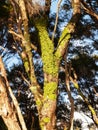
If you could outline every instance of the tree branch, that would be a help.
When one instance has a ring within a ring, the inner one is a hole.
[[[58,59],[57,59],[58,61],[61,57],[62,59],[62,57],[64,54],[68,45],[69,41],[71,37],[71,35],[75,30],[75,28],[80,16],[80,6],[81,8],[80,4],[80,0],[73,0],[73,15],[67,26],[65,27],[60,37],[57,48],[55,52],[55,54]]]
[[[19,7],[21,11],[21,15],[24,28],[24,34],[23,36],[25,40],[22,40],[23,47],[25,48],[25,52],[24,50],[22,59],[25,67],[25,69],[27,73],[31,83],[29,87],[30,87],[30,90],[32,87],[32,92],[34,95],[36,102],[39,101],[37,102],[41,102],[41,98],[40,87],[38,83],[37,82],[34,70],[33,57],[32,51],[32,47],[31,45],[29,32],[28,19],[26,10],[26,6],[24,0],[19,0]],[[38,114],[39,113],[39,109],[41,108],[39,108],[40,104],[39,107],[37,103]]]
[[[70,121],[69,130],[73,130],[73,126],[74,112],[74,100],[71,94],[70,85],[70,77],[69,79],[70,75],[70,71],[69,73],[68,69],[67,65],[68,67],[67,62],[67,50],[64,57],[65,63],[65,75],[66,73],[65,80],[66,88],[68,95],[71,106],[70,119]],[[70,69],[70,68],[69,67],[69,69]]]
[[[52,36],[52,42],[54,42],[54,38],[56,31],[58,21],[58,17],[60,8],[60,3],[61,5],[62,0],[58,0],[57,8],[56,17],[55,24]]]
[[[88,7],[87,3],[82,0],[81,3],[83,8],[86,12],[87,13],[94,17],[98,20],[98,14],[94,13],[94,11],[89,7]]]
[[[77,81],[77,76],[74,80],[70,75],[70,79],[74,86],[78,91],[79,94],[83,99],[87,105],[89,109],[91,112],[93,118],[93,122],[94,121],[97,126],[98,124],[98,118],[96,112],[92,106],[89,102],[87,98],[85,96],[80,89],[80,88]],[[77,75],[75,74],[74,74],[75,76]],[[75,72],[74,71],[74,73],[75,73]]]
[[[49,15],[51,3],[51,0],[45,0],[45,13],[48,17]]]
[[[21,43],[25,43],[24,42],[26,43],[26,41],[22,34],[18,34],[15,32],[11,30],[8,31],[8,32],[14,35],[19,38],[23,41],[25,41]],[[32,46],[31,44],[32,49],[37,50],[37,47],[32,44]]]
[[[25,123],[25,122],[21,113],[21,111],[19,107],[19,105],[16,98],[13,93],[10,87],[6,76],[6,73],[2,60],[1,56],[0,59],[0,72],[1,70],[0,74],[2,75],[2,78],[3,76],[6,82],[6,86],[8,87],[8,90],[12,99],[14,105],[16,109],[19,120],[23,130],[27,130]]]

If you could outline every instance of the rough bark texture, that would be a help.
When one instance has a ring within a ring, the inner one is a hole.
[[[86,12],[90,14],[98,20],[98,16],[91,10],[89,8],[85,3],[83,0],[72,0],[73,15],[67,26],[63,30],[58,42],[57,47],[54,51],[54,45],[53,40],[50,39],[47,29],[47,23],[49,15],[51,3],[51,0],[45,0],[45,7],[42,9],[38,7],[38,3],[37,6],[33,5],[31,0],[10,0],[13,6],[15,12],[17,24],[17,33],[12,30],[8,31],[11,33],[16,37],[18,37],[20,43],[19,47],[21,51],[20,52],[17,50],[23,62],[24,67],[29,79],[28,84],[34,95],[36,102],[38,112],[39,116],[39,122],[42,130],[54,130],[55,128],[55,124],[56,120],[55,113],[57,101],[57,94],[58,78],[59,68],[60,62],[66,51],[68,47],[72,32],[73,34],[76,26],[80,16],[81,10],[81,3],[82,1],[82,6],[86,11]],[[20,127],[19,123],[17,120],[17,116],[11,103],[9,99],[9,92],[10,92],[8,88],[9,87],[6,76],[2,67],[2,64],[0,64],[0,95],[0,114],[2,117],[9,130],[22,130],[20,129],[26,130],[26,128],[22,127]],[[32,49],[37,51],[36,47],[32,44],[30,40],[29,27],[28,21],[31,20],[30,18],[33,13],[34,15],[33,20],[36,29],[38,34],[39,42],[41,49],[41,56],[43,64],[44,78],[44,85],[43,90],[42,92],[37,82],[34,70]],[[71,125],[70,126],[70,130],[73,129],[73,122],[74,104],[73,100],[71,96],[69,82],[69,75],[67,75],[67,71],[65,71],[66,75],[66,79],[67,91],[70,99],[71,105],[71,116],[70,121]],[[93,116],[93,119],[98,126],[98,119],[95,111],[89,103],[89,102],[82,93],[77,83],[73,81],[74,86],[78,89],[79,93],[82,97],[83,99],[86,103]],[[36,9],[35,14],[34,12]]]
[[[8,128],[8,130],[13,130],[11,129],[17,128],[14,130],[19,130],[24,129],[22,130],[27,130],[23,117],[21,113],[21,111],[18,104],[17,100],[12,91],[9,85],[7,78],[6,73],[3,62],[1,56],[0,58],[0,85],[1,83],[0,90],[0,95],[1,99],[0,106],[0,114],[5,123]]]
[[[9,100],[8,91],[6,83],[6,81],[0,74],[0,115],[3,119],[8,129],[9,130],[21,130],[20,125],[19,127],[19,123],[17,119],[16,114],[11,105]]]
[[[11,104],[10,100],[9,99],[8,89],[6,84],[6,80],[0,75],[0,115],[4,121],[8,129],[9,130],[21,130],[20,126],[19,125],[18,119],[17,118],[16,113],[14,109]]]

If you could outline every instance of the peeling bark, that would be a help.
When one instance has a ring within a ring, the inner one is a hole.
[[[17,129],[21,130],[19,129],[27,130],[24,120],[16,98],[13,93],[9,85],[7,78],[6,73],[3,62],[1,56],[0,58],[0,81],[1,85],[0,88],[1,92],[0,90],[1,94],[0,92],[1,99],[2,99],[0,103],[2,104],[0,104],[1,108],[1,112],[0,110],[2,118],[7,126],[9,130],[14,129],[14,125],[16,128]],[[10,124],[13,123],[13,125]]]
[[[10,101],[9,98],[8,89],[6,84],[6,80],[0,75],[0,115],[4,121],[8,129],[9,130],[21,130],[21,128],[18,121],[16,114],[16,112],[12,106]]]

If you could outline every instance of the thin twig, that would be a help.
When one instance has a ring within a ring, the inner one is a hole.
[[[31,86],[29,82],[19,70],[18,72],[26,83],[30,86]]]
[[[13,93],[11,88],[9,86],[9,91],[12,99],[17,112],[19,120],[23,130],[27,130],[26,125],[21,112],[19,105],[16,98]]]
[[[7,52],[7,49],[3,48],[5,47],[0,46],[0,50],[1,49]]]
[[[9,30],[9,34],[10,33],[23,40],[24,40],[24,37],[22,35],[18,34],[15,32],[11,30]]]
[[[54,38],[57,26],[58,20],[59,11],[61,2],[62,2],[62,0],[58,0],[57,8],[56,17],[55,24],[52,37],[52,41],[54,41]]]
[[[26,42],[25,38],[20,34],[18,34],[15,32],[11,30],[9,30],[9,34],[10,33],[21,39],[23,39],[21,40]],[[32,44],[31,45],[32,49],[37,50],[37,47]],[[24,42],[23,41],[23,43],[24,43]]]
[[[69,130],[73,130],[73,126],[74,112],[74,100],[71,93],[70,86],[70,81],[69,77],[70,75],[70,71],[68,70],[67,63],[67,49],[68,49],[67,47],[64,58],[65,60],[65,69],[66,79],[65,77],[66,88],[68,95],[71,106],[70,119],[70,123]],[[70,68],[69,67],[69,69],[70,69]]]

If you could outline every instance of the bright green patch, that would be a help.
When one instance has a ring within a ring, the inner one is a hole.
[[[45,123],[46,123],[50,122],[50,118],[48,117],[44,117],[42,121]]]
[[[29,66],[28,61],[24,61],[24,66],[27,73],[28,75],[29,70]]]
[[[46,83],[44,87],[44,96],[47,100],[47,98],[53,100],[55,100],[57,96],[56,92],[57,90],[57,83],[53,82],[49,83]]]
[[[79,85],[76,83],[74,83],[75,88],[78,89],[79,89]]]
[[[38,94],[37,87],[35,86],[31,86],[30,89],[34,95],[36,98],[37,96],[36,102],[37,106],[41,106],[42,105],[42,101],[41,101],[39,97],[38,99]]]
[[[37,106],[41,106],[42,104],[42,103],[40,99],[37,99],[36,102]]]
[[[43,70],[48,74],[54,75],[57,74],[58,70],[58,68],[56,64],[55,64],[53,52],[54,52],[54,46],[50,38],[49,39],[49,35],[46,27],[46,23],[41,20],[39,21],[41,22],[37,21],[39,23],[36,23],[36,27],[38,31],[39,36],[39,40],[41,45],[42,58],[43,64]]]
[[[68,30],[66,26],[62,33],[58,43],[61,44],[61,42],[66,41],[64,40],[69,40],[70,36],[69,28]]]
[[[58,44],[57,50],[55,54],[55,58],[58,60],[61,60],[62,56],[62,50],[65,49],[65,51],[67,47],[70,39],[71,37],[70,33],[68,28],[66,27],[62,33],[60,38]]]
[[[49,117],[45,117],[41,120],[40,127],[41,125],[41,130],[46,130],[45,127],[46,123],[49,123],[50,122],[50,118]]]

